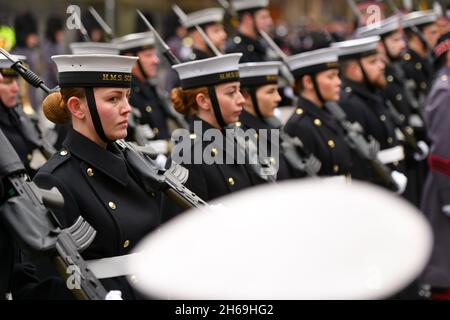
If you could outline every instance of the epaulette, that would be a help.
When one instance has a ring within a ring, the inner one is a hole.
[[[69,152],[67,150],[63,149],[53,155],[45,164],[41,169],[42,170],[48,172],[53,172],[61,165],[69,160],[71,156]]]

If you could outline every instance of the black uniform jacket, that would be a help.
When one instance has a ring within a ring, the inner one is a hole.
[[[345,139],[345,134],[340,125],[326,110],[317,106],[310,101],[300,96],[298,102],[298,108],[285,125],[285,130],[291,137],[299,137],[306,149],[317,157],[322,162],[322,166],[318,174],[322,176],[343,175],[349,174],[352,166],[352,158],[351,151]]]
[[[169,139],[170,137],[169,129],[167,123],[167,116],[162,104],[161,99],[158,95],[155,87],[148,82],[144,81],[141,81],[134,76],[132,78],[131,88],[130,105],[133,107],[138,109],[141,113],[141,124],[148,124],[152,129],[155,134],[155,140],[164,139]]]
[[[226,146],[225,137],[223,137],[223,143],[201,137],[210,129],[217,130],[208,123],[194,116],[191,121],[191,133],[189,139],[186,143],[180,142],[177,145],[183,144],[183,150],[172,151],[172,159],[189,170],[189,177],[185,185],[202,199],[207,202],[245,189],[266,182],[256,174],[248,164],[240,164],[234,160],[232,164],[226,164],[227,154],[236,154],[236,145],[227,149]],[[169,220],[183,211],[182,209],[174,205],[171,201],[164,197],[163,203],[164,221]],[[197,126],[201,123],[201,130],[194,131],[194,123],[197,122]],[[178,157],[184,156],[182,160],[178,160],[174,153],[175,151]],[[190,154],[186,155],[184,148],[187,148]]]
[[[25,133],[32,134],[31,130],[25,131],[22,127],[24,122],[27,121],[31,123],[28,124],[29,129],[33,129],[33,125],[24,113],[20,107],[8,108],[0,103],[0,128],[4,133],[16,151],[22,161],[31,175],[29,168],[29,164],[32,159],[33,150],[38,146],[33,142],[33,138],[38,140],[38,134],[36,130],[36,137],[30,137]]]
[[[426,97],[431,87],[434,75],[434,67],[428,60],[423,58],[419,55],[413,50],[409,48],[403,56],[402,58],[401,65],[405,72],[406,78],[414,81],[416,85],[415,94],[416,94],[416,98],[420,98],[420,94]]]
[[[266,49],[259,41],[246,36],[238,32],[236,35],[227,42],[225,50],[227,54],[230,53],[242,53],[243,55],[239,63],[256,62],[262,62],[266,61]]]
[[[206,52],[197,48],[193,48],[192,51],[191,55],[189,56],[189,60],[187,61],[193,61],[202,60],[213,57],[215,56],[208,52]]]
[[[141,239],[160,225],[160,211],[159,200],[148,195],[140,186],[133,177],[133,173],[128,167],[123,155],[114,143],[109,144],[107,150],[104,149],[71,128],[63,144],[64,149],[54,155],[39,171],[34,180],[40,187],[47,188],[56,186],[64,197],[65,203],[63,208],[55,211],[56,215],[63,227],[71,226],[80,215],[97,231],[96,239],[82,255],[86,260],[104,258],[128,254]],[[135,298],[134,294],[124,279],[120,277],[101,281],[108,290],[121,290],[125,298]]]

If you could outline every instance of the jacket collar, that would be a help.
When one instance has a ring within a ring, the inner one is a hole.
[[[349,86],[351,89],[351,91],[363,97],[378,102],[376,103],[381,103],[380,97],[377,95],[376,91],[371,90],[365,83],[358,83],[348,79],[344,78],[343,82],[342,87],[345,91]]]
[[[87,163],[124,186],[128,184],[128,173],[126,164],[123,155],[113,143],[108,145],[107,150],[103,149],[95,143],[76,131],[72,128],[70,128],[66,138],[63,143],[63,146],[68,149],[71,154],[83,161]]]
[[[311,117],[320,119],[326,126],[335,131],[340,131],[340,127],[336,120],[333,117],[325,108],[321,108],[317,106],[312,102],[304,97],[300,96],[298,100],[298,106],[303,109],[303,111]]]
[[[265,129],[269,130],[270,129],[275,129],[263,120],[256,116],[255,116],[244,110],[243,110],[240,116],[240,120],[244,127],[248,128],[257,129],[257,130],[261,129]]]

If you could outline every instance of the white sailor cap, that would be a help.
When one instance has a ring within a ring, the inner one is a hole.
[[[333,43],[330,45],[334,48],[338,49],[339,59],[340,60],[358,59],[363,57],[372,55],[377,53],[377,44],[382,39],[378,36],[369,37]]]
[[[297,78],[307,74],[315,74],[322,71],[339,67],[338,62],[338,50],[331,48],[324,48],[307,52],[306,52],[288,57],[287,61],[289,68],[295,77]]]
[[[269,4],[269,0],[236,0],[232,1],[232,6],[236,12],[249,11],[256,10],[264,8],[267,8]]]
[[[403,16],[402,19],[403,28],[408,29],[414,26],[419,27],[434,23],[436,22],[438,18],[438,14],[433,10],[429,10],[425,11],[418,11],[412,12]]]
[[[173,69],[178,73],[181,83],[181,87],[184,89],[189,89],[220,84],[228,82],[239,81],[239,61],[242,56],[242,53],[233,53],[219,56],[197,61],[193,61],[172,66]]]
[[[129,87],[131,84],[131,70],[138,58],[136,57],[131,57],[115,55],[109,55],[92,54],[88,55],[62,55],[52,56],[52,60],[56,63],[58,71],[59,83],[59,87]]]
[[[141,292],[151,297],[194,300],[228,300],[339,299],[385,299],[397,293],[412,283],[414,279],[422,273],[429,260],[433,246],[433,234],[429,223],[420,211],[387,191],[372,185],[355,181],[348,185],[338,180],[326,179],[314,180],[302,179],[278,184],[276,189],[267,185],[232,194],[220,200],[220,205],[204,207],[192,210],[165,224],[159,232],[152,233],[136,247],[134,252],[123,264],[132,284]],[[292,199],[302,195],[302,207],[292,206]]]
[[[0,57],[0,73],[1,73],[3,77],[17,77],[18,75],[16,71],[11,68],[12,62],[2,55]],[[13,58],[21,61],[25,61],[26,60],[26,56],[18,55],[12,55]]]
[[[112,43],[118,46],[121,54],[125,54],[130,53],[134,54],[139,51],[155,47],[155,37],[152,31],[146,32],[129,34],[125,36],[118,38],[112,39]]]
[[[239,67],[241,87],[256,87],[265,85],[270,84],[274,84],[278,83],[278,78],[281,62],[274,61],[276,62],[262,62],[254,63],[256,62],[240,64]]]
[[[189,29],[195,27],[195,25],[204,26],[209,24],[218,23],[222,23],[226,11],[222,8],[210,8],[190,13],[186,17],[182,22],[183,26]]]
[[[400,16],[396,15],[393,16],[378,22],[362,27],[358,28],[355,32],[355,37],[360,38],[374,36],[386,37],[400,29],[402,21]]]
[[[89,42],[74,42],[69,45],[71,50],[72,54],[76,55],[87,54],[101,54],[118,55],[120,52],[119,47],[115,44],[111,43]]]

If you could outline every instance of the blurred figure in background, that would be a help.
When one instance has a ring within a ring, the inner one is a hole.
[[[45,39],[42,50],[42,55],[44,66],[44,73],[43,80],[45,81],[46,85],[52,88],[56,86],[58,82],[57,79],[57,69],[55,63],[51,60],[51,56],[56,55],[60,55],[65,53],[64,47],[62,43],[64,35],[63,22],[59,17],[55,16],[50,16],[47,20],[46,26]]]
[[[41,70],[40,61],[40,57],[38,48],[39,44],[37,21],[34,15],[29,12],[24,12],[24,13],[17,15],[14,21],[14,27],[16,35],[16,43],[12,51],[12,53],[25,56],[30,69],[39,75]],[[28,90],[29,102],[35,111],[39,110],[42,98],[40,97],[37,89],[31,86],[28,86]]]

